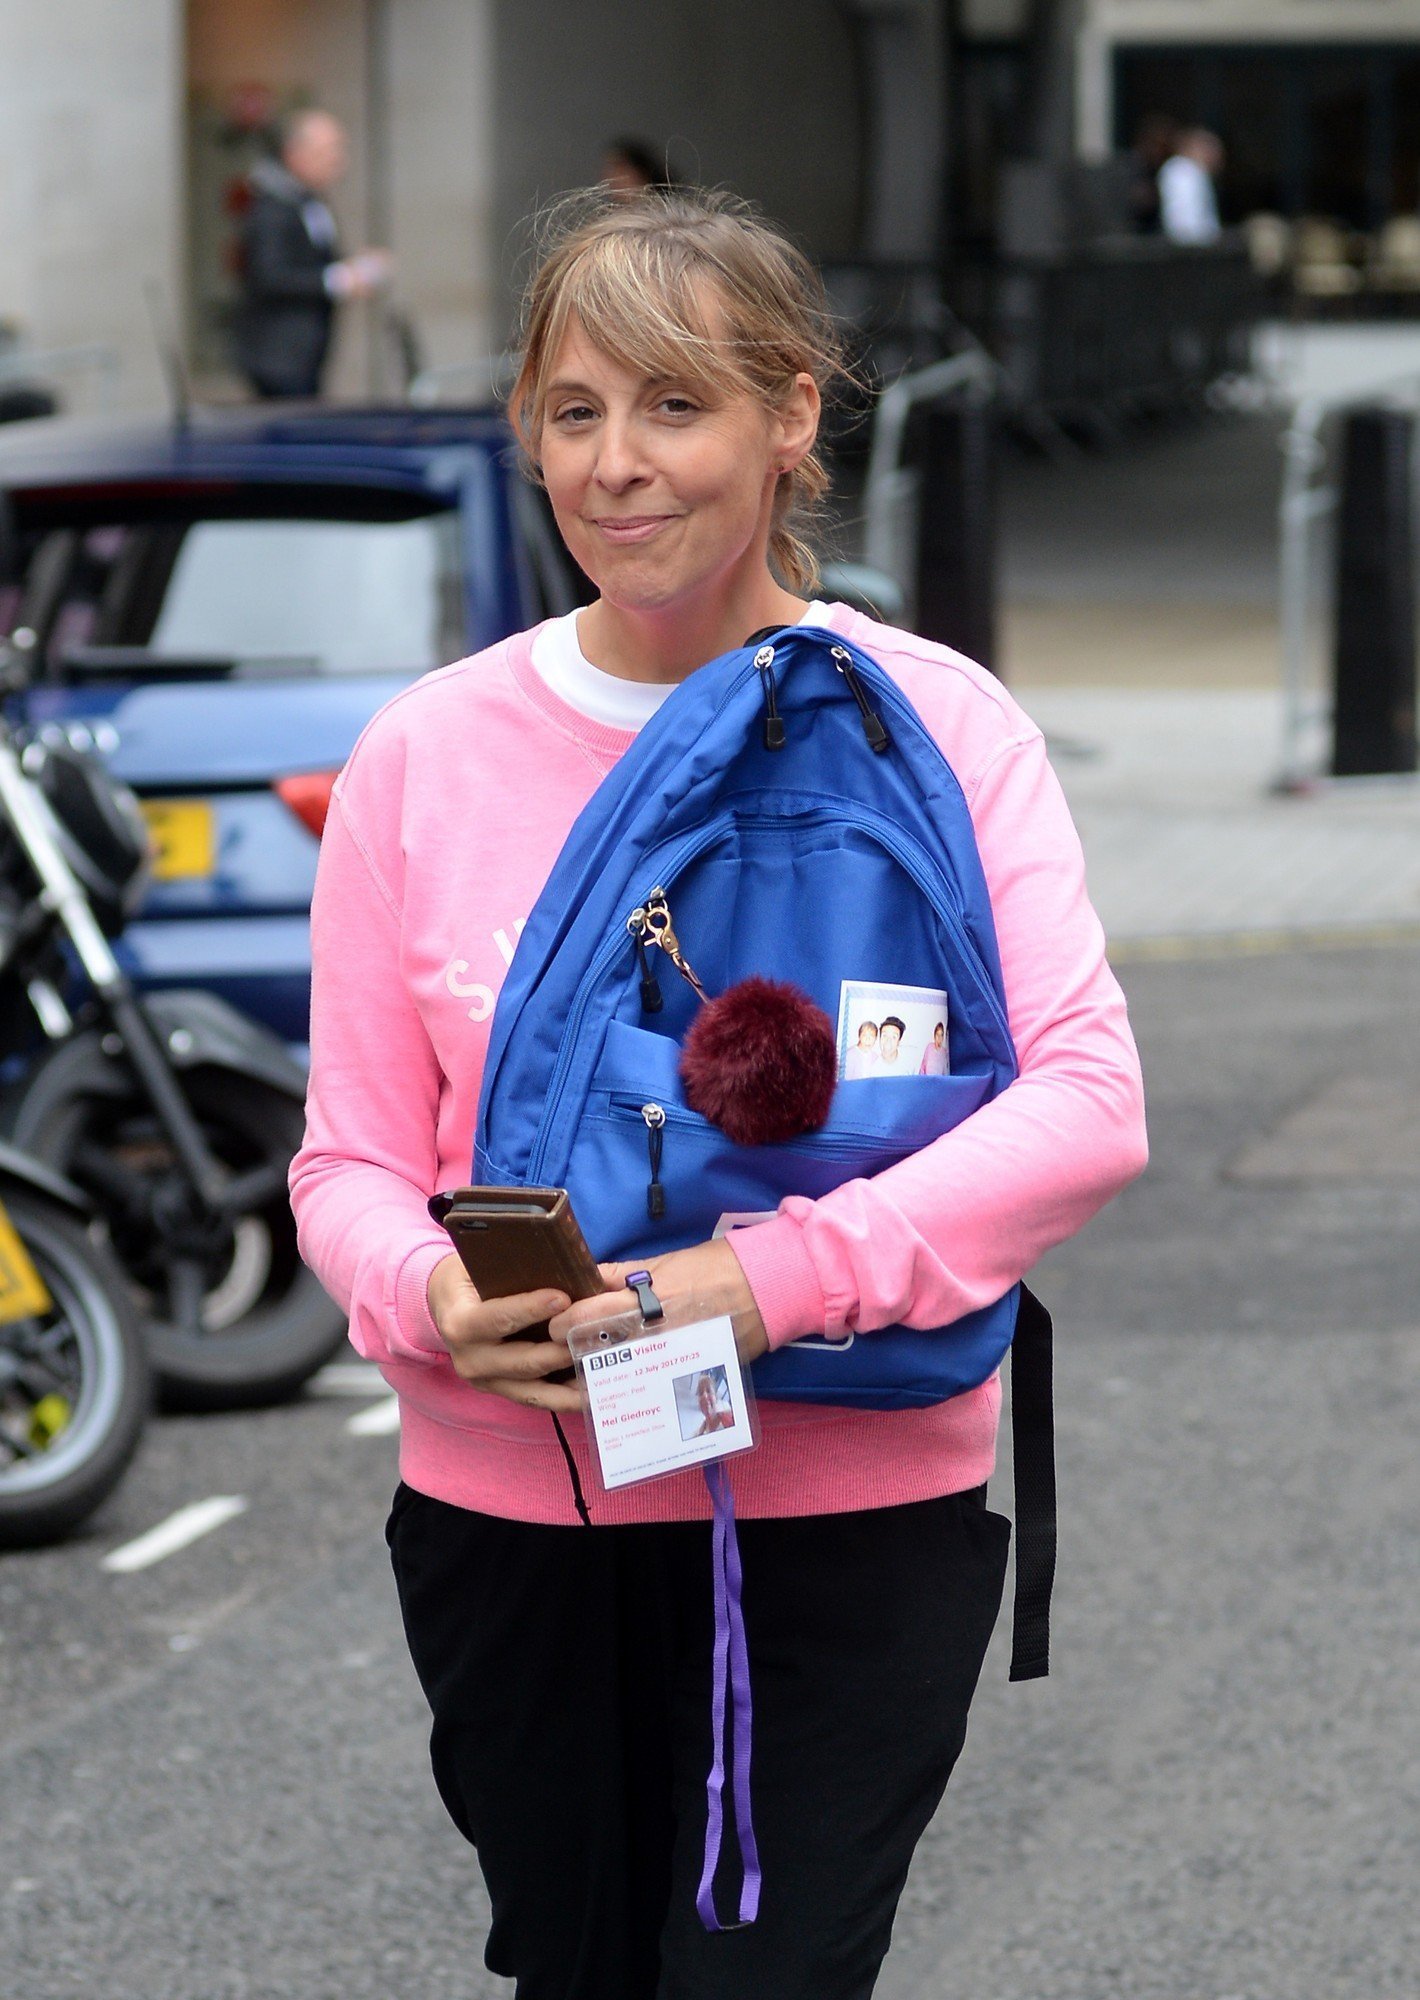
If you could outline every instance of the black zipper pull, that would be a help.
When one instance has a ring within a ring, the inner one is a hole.
[[[627,929],[633,939],[640,975],[640,995],[642,1011],[653,1014],[662,1011],[663,998],[659,985],[651,968],[647,951],[646,910],[638,907],[627,920]]]
[[[864,690],[848,653],[841,646],[833,646],[830,651],[837,669],[843,676],[859,709],[866,739],[871,749],[879,755],[890,747],[890,738],[881,719],[873,708]]]
[[[774,647],[763,644],[754,656],[754,663],[760,674],[766,701],[766,712],[763,728],[763,740],[766,749],[772,751],[783,749],[786,739],[784,722],[777,709],[776,689],[773,671]]]
[[[641,1107],[641,1115],[647,1129],[650,1176],[647,1192],[647,1210],[649,1218],[654,1221],[664,1218],[666,1211],[665,1190],[660,1178],[666,1117],[663,1107],[655,1103],[647,1103]]]

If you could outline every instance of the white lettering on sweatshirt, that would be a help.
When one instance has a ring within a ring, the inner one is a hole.
[[[469,980],[470,963],[466,958],[456,957],[449,962],[444,974],[444,982],[449,992],[457,998],[470,1000],[472,1004],[466,1010],[469,1019],[477,1023],[488,1020],[493,1013],[501,980],[497,987],[483,982]],[[528,920],[520,917],[514,921],[512,938],[504,927],[497,928],[492,935],[492,941],[505,966],[511,965],[517,942]]]

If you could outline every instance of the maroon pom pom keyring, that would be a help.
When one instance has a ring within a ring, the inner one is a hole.
[[[837,1082],[838,1056],[834,1028],[827,1015],[807,994],[790,983],[749,976],[711,999],[687,958],[675,928],[664,889],[658,887],[626,923],[638,950],[643,1006],[650,1012],[660,1011],[661,996],[650,966],[649,948],[660,947],[704,1003],[686,1035],[679,1066],[688,1104],[738,1144],[751,1146],[786,1142],[819,1128],[828,1116]]]

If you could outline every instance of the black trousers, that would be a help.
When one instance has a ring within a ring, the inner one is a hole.
[[[399,1487],[387,1530],[411,1656],[433,1712],[433,1773],[452,1820],[477,1849],[493,1907],[486,1964],[517,1981],[517,2000],[862,2000],[873,1991],[914,1847],[938,1804],[964,1740],[968,1711],[1002,1593],[1010,1524],[986,1509],[983,1492],[873,1511],[739,1524],[754,1705],[753,1801],[764,1886],[758,1923],[742,1932],[706,1933],[696,1913],[711,1749],[712,1577],[707,1523],[565,1528],[520,1524],[459,1509]],[[733,1835],[717,1881],[722,1920],[735,1916]]]

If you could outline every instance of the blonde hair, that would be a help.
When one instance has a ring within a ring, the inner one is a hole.
[[[748,394],[769,411],[782,407],[800,373],[810,374],[824,397],[848,372],[820,279],[811,261],[742,199],[720,191],[649,189],[628,202],[597,190],[568,197],[543,218],[534,274],[525,292],[520,337],[521,365],[509,399],[509,416],[535,478],[547,375],[574,315],[592,343],[607,356],[648,376],[697,383],[713,394]],[[818,513],[830,483],[817,443],[797,465],[778,475],[768,554],[787,587],[809,594],[818,586],[817,557],[796,531]]]

